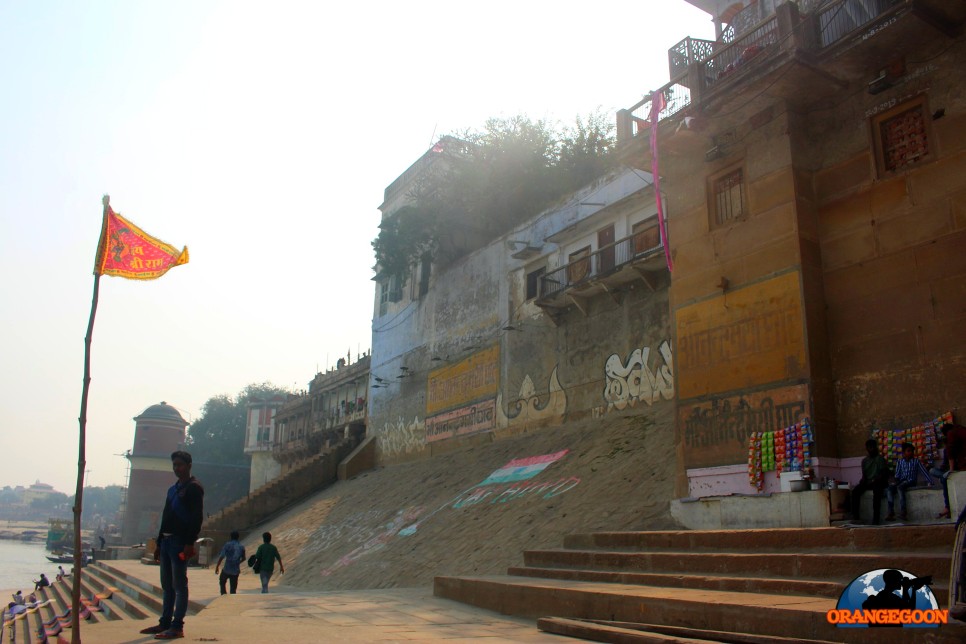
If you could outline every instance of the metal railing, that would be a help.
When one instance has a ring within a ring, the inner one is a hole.
[[[767,52],[770,47],[778,42],[779,36],[777,17],[772,16],[719,52],[704,62],[704,79],[706,87],[710,87],[723,78],[733,73],[751,60]]]
[[[586,256],[571,262],[544,275],[541,279],[539,299],[548,298],[565,290],[588,282],[595,278],[599,278],[611,273],[634,260],[649,256],[662,248],[660,241],[655,245],[644,243],[647,233],[635,233],[635,234],[605,246]]]
[[[905,0],[839,0],[818,9],[817,18],[819,33],[819,40],[821,48],[827,47],[841,40],[854,31],[866,25],[890,9],[902,3]]]
[[[686,38],[668,50],[672,80],[657,91],[664,93],[665,105],[659,115],[659,121],[666,120],[692,103],[692,87],[696,92],[731,78],[739,69],[747,69],[753,61],[757,64],[773,55],[782,40],[790,34],[780,32],[776,11],[781,2],[777,0],[760,0],[736,15],[718,42]],[[812,23],[806,27],[818,34],[805,40],[819,51],[843,40],[900,5],[909,4],[911,0],[793,0],[797,4],[802,21]],[[650,94],[631,107],[618,113],[618,136],[621,141],[632,139],[648,131],[647,122],[650,112]],[[890,20],[867,29],[868,37],[888,26]],[[691,74],[696,64],[699,71],[696,78]]]

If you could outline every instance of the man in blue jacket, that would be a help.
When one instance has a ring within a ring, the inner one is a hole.
[[[198,537],[203,520],[203,486],[191,474],[192,457],[188,452],[176,451],[171,454],[172,468],[178,480],[168,490],[161,520],[154,557],[160,563],[160,579],[163,593],[162,613],[158,625],[143,629],[142,634],[155,634],[155,639],[174,639],[183,638],[183,624],[188,602],[187,564],[195,554],[194,544]]]

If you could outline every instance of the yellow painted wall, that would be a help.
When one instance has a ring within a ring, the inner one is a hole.
[[[675,314],[678,393],[681,400],[755,387],[774,382],[807,377],[802,300],[798,270],[754,284],[678,309]]]

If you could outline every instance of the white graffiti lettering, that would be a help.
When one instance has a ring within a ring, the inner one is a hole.
[[[641,401],[649,406],[661,399],[670,400],[674,398],[673,371],[673,359],[670,341],[666,340],[660,345],[659,350],[664,362],[653,370],[648,364],[650,351],[648,347],[634,350],[629,356],[625,365],[618,354],[613,354],[606,360],[604,368],[606,383],[603,395],[609,411],[613,409],[622,410]]]
[[[401,416],[395,423],[387,422],[378,437],[378,448],[383,455],[389,457],[413,452],[423,448],[426,443],[426,435],[425,424],[416,417],[408,425]]]

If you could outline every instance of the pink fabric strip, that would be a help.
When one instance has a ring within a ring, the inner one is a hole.
[[[661,240],[664,247],[666,261],[669,272],[673,272],[673,265],[670,253],[660,188],[658,153],[658,126],[659,115],[665,106],[664,94],[660,91],[653,91],[651,97],[651,107],[649,116],[650,126],[650,146],[652,158],[652,179],[654,187]]]

